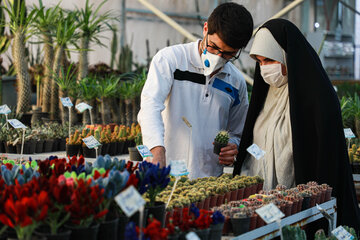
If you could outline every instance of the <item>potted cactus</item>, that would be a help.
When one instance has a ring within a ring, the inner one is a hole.
[[[227,131],[223,130],[221,130],[216,136],[214,140],[214,147],[213,152],[218,155],[221,151],[221,147],[222,148],[226,146],[227,146],[229,139],[229,133]]]
[[[252,214],[252,212],[250,208],[243,205],[238,206],[240,207],[231,208],[231,222],[233,231],[235,236],[241,235],[241,234],[246,232],[249,231],[250,225],[250,221]]]
[[[130,160],[133,161],[142,161],[142,157],[136,147],[136,146],[140,145],[142,145],[142,136],[141,132],[138,132],[134,139],[136,145],[135,147],[130,147],[128,148]]]
[[[95,130],[94,131],[94,127],[90,127],[90,129],[85,132],[86,134],[86,136],[84,138],[92,136],[101,143],[101,137],[100,128],[98,128]],[[93,149],[89,149],[85,144],[86,143],[82,143],[82,148],[84,157],[87,158],[96,158],[96,151],[93,147]],[[98,153],[101,153],[102,149],[102,145],[98,146]]]
[[[77,156],[79,152],[81,145],[81,138],[79,130],[75,130],[74,134],[70,135],[70,137],[66,139],[66,155],[70,157],[75,156]]]

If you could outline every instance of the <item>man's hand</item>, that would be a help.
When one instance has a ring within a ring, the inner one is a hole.
[[[219,155],[219,163],[226,166],[233,165],[235,158],[238,153],[237,145],[232,143],[227,143],[229,144],[225,147],[221,148],[221,151]]]
[[[155,164],[160,163],[160,167],[162,167],[166,166],[165,148],[162,146],[156,146],[150,150],[153,156],[151,163]],[[146,160],[146,161],[150,161],[149,160],[148,158],[144,160]]]

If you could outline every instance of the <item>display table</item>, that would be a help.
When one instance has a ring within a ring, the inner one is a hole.
[[[280,235],[278,223],[274,222],[272,223],[256,229],[235,237],[226,236],[221,239],[225,240],[229,239],[238,240],[247,240],[260,238],[263,239],[271,239]],[[323,217],[323,214],[318,210],[316,206],[311,208],[310,208],[293,215],[287,217],[282,219],[281,224],[283,226],[288,225],[303,226],[319,219]],[[320,204],[319,206],[326,211],[329,215],[333,217],[333,220],[330,227],[332,229],[336,229],[336,220],[337,216],[336,207],[336,198],[332,198],[330,201]]]
[[[30,157],[34,160],[45,160],[45,159],[50,157],[51,156],[56,156],[59,158],[67,158],[66,153],[65,151],[60,151],[56,152],[50,152],[35,154],[23,154],[23,158],[27,161]],[[16,159],[20,158],[20,154],[12,154],[4,153],[3,155],[8,157],[10,159]],[[127,161],[129,160],[129,154],[122,154],[124,155],[112,156],[110,157],[113,158],[117,157],[119,160],[124,159]],[[93,158],[85,158],[85,161],[88,162],[93,162],[97,159]]]

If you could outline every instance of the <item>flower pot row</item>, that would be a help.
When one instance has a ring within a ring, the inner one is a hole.
[[[103,144],[98,147],[98,155],[104,155],[108,154],[111,156],[120,155],[129,153],[129,148],[135,146],[135,142],[134,141],[130,141],[126,140],[128,141],[112,142]],[[66,155],[71,157],[74,156],[82,155],[86,158],[94,158],[96,157],[96,153],[95,149],[90,149],[83,144],[82,145],[78,144],[66,144]]]
[[[27,154],[44,153],[48,152],[65,151],[65,139],[53,139],[51,140],[33,140],[25,141],[24,144],[23,150],[23,154]],[[3,141],[0,141],[0,153],[5,153],[20,154],[21,152],[21,148],[22,144],[20,143],[16,144],[15,146],[7,143]]]

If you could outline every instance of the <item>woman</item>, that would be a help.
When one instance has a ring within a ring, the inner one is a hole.
[[[295,25],[285,19],[274,19],[265,23],[256,34],[250,54],[257,61],[252,95],[236,162],[234,166],[234,175],[241,174],[255,175],[259,174],[265,178],[265,188],[273,188],[278,184],[283,184],[289,187],[310,181],[316,181],[320,183],[326,183],[333,187],[333,195],[337,198],[338,218],[338,224],[352,226],[359,232],[360,220],[360,215],[350,168],[344,135],[339,101],[317,54]],[[263,159],[257,160],[248,154],[246,149],[254,143],[267,153]]]

